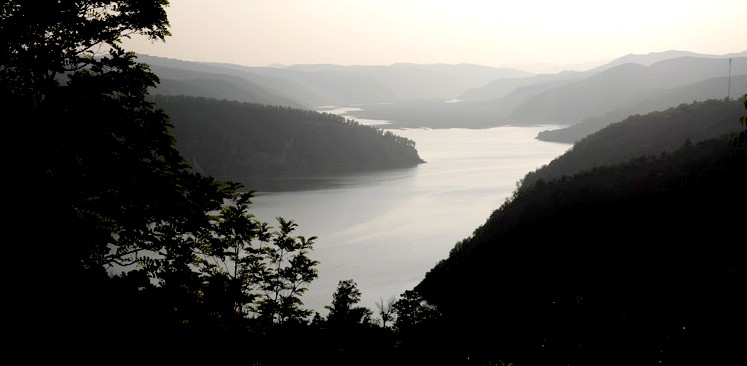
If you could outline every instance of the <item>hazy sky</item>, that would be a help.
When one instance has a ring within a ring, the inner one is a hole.
[[[345,65],[386,65],[399,62],[424,63],[469,63],[490,66],[518,66],[531,71],[542,71],[548,64],[564,66],[607,61],[632,53],[637,54],[677,50],[719,55],[747,50],[747,2],[740,0],[673,1],[667,0],[517,0],[511,1],[443,0],[171,0],[168,12],[172,34],[165,43],[136,40],[125,42],[126,48],[140,53],[196,61],[217,61],[253,66],[326,63]]]

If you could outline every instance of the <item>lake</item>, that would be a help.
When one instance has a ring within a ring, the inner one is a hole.
[[[259,192],[253,200],[252,211],[257,218],[276,226],[278,216],[298,223],[297,235],[317,237],[311,257],[321,262],[317,267],[319,275],[303,299],[305,306],[324,315],[339,281],[353,278],[362,294],[361,304],[376,313],[375,301],[395,297],[414,287],[437,262],[447,257],[452,247],[459,241],[467,237],[510,197],[519,182],[525,175],[564,153],[572,145],[539,141],[535,139],[538,132],[562,126],[543,125],[528,127],[507,126],[484,129],[393,129],[393,133],[414,140],[419,154],[427,162],[416,167],[325,178],[323,185],[317,181],[309,182],[310,189],[286,192]],[[362,123],[380,124],[379,128],[386,128],[385,121],[357,120]],[[346,110],[333,110],[343,115]]]

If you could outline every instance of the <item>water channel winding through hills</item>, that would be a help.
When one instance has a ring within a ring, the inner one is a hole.
[[[317,237],[311,257],[321,262],[318,267],[319,275],[303,299],[304,305],[324,315],[339,281],[353,278],[362,294],[362,305],[374,311],[376,301],[397,296],[414,287],[438,261],[447,257],[450,250],[458,241],[467,237],[479,226],[512,194],[520,178],[565,152],[572,145],[539,141],[535,139],[537,132],[561,126],[542,125],[526,127],[507,126],[482,129],[393,129],[393,133],[414,140],[419,154],[427,162],[411,168],[328,177],[321,182],[317,179],[307,185],[313,189],[279,192],[258,192],[253,201],[253,213],[258,218],[275,226],[277,216],[292,220],[298,224],[297,235]],[[355,119],[362,124],[378,124],[380,128],[386,129],[385,121]],[[324,111],[343,115],[350,109],[324,109]]]

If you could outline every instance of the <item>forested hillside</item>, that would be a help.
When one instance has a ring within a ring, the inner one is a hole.
[[[734,211],[747,204],[743,189],[747,183],[747,151],[730,143],[730,133],[694,143],[699,137],[683,132],[686,119],[698,120],[704,128],[718,124],[719,108],[729,106],[737,116],[746,112],[738,103],[707,102],[627,120],[598,132],[598,149],[586,149],[584,143],[566,154],[587,158],[609,148],[609,156],[620,154],[620,161],[576,167],[560,178],[526,181],[474,234],[456,244],[447,258],[436,265],[414,289],[443,314],[437,325],[429,330],[433,344],[447,345],[444,355],[457,353],[487,362],[523,364],[591,365],[670,364],[678,365],[725,364],[737,359],[744,339],[743,294],[746,264],[740,258],[742,217]],[[651,148],[632,158],[622,148],[634,143],[624,137],[630,133],[647,134]],[[739,116],[730,121],[739,128]]]
[[[686,139],[694,143],[744,129],[737,122],[741,113],[740,106],[741,101],[720,99],[694,102],[643,115],[632,115],[618,122],[610,125],[576,142],[571,149],[542,168],[528,174],[524,179],[525,184],[530,185],[540,179],[549,180],[572,175],[599,166],[621,163],[633,158],[646,155],[651,156],[680,147]]]
[[[338,174],[368,170],[412,167],[423,162],[416,151],[414,141],[374,127],[366,126],[339,116],[289,107],[264,105],[196,97],[178,96],[155,96],[156,104],[165,110],[171,118],[177,139],[177,148],[198,169],[219,179],[241,182],[247,187],[259,190],[280,190],[289,179],[328,174]]]

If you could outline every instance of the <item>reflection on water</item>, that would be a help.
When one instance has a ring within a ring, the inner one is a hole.
[[[517,183],[525,174],[547,163],[567,150],[572,145],[544,142],[534,139],[538,132],[556,126],[516,127],[507,126],[487,129],[405,129],[391,131],[415,141],[419,154],[427,163],[412,168],[296,180],[299,190],[284,192],[259,192],[254,201],[253,212],[258,218],[275,225],[278,216],[295,221],[298,225],[297,235],[318,237],[312,257],[320,261],[319,275],[304,298],[305,305],[325,315],[324,306],[330,304],[338,281],[351,278],[358,283],[364,305],[374,310],[376,301],[398,295],[414,287],[439,260],[446,258],[453,245],[468,236],[513,193]]]
[[[307,175],[303,176],[294,175],[286,177],[280,176],[272,176],[257,180],[257,186],[268,187],[265,193],[285,192],[289,191],[293,192],[310,191],[324,189],[332,189],[349,188],[360,185],[371,185],[393,180],[406,178],[414,175],[416,167],[404,168],[358,172],[351,172]]]

